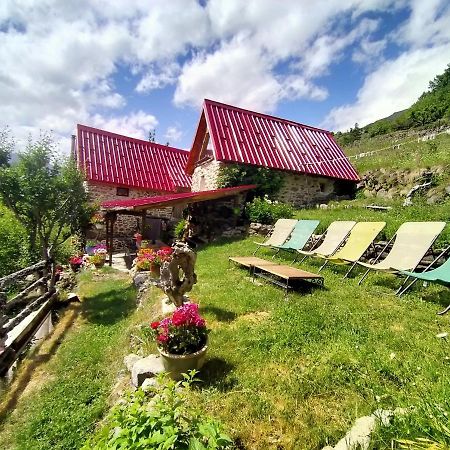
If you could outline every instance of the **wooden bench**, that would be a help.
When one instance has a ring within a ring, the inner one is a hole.
[[[285,289],[287,295],[288,291],[293,288],[293,283],[300,281],[307,281],[322,286],[324,281],[322,276],[317,274],[312,273],[286,265],[279,264],[256,257],[230,257],[229,260],[243,266],[248,267],[254,279],[256,277],[265,279]]]

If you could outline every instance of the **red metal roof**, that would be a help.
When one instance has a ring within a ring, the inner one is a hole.
[[[135,210],[157,208],[163,206],[168,206],[181,203],[191,203],[215,199],[234,195],[255,188],[257,185],[245,185],[241,186],[205,191],[178,193],[160,196],[122,200],[107,201],[102,203],[101,207],[105,209],[118,210],[124,209],[131,210]]]
[[[188,157],[188,152],[183,150],[125,136],[78,124],[78,161],[79,167],[85,170],[87,180],[103,183],[166,192],[174,192],[184,189],[190,189],[192,179],[184,172]]]
[[[358,174],[332,136],[331,132],[294,122],[205,99],[202,113],[189,157],[186,170],[188,174],[192,174],[201,151],[204,135],[207,129],[210,135],[215,159],[219,161],[256,165],[277,169],[355,181],[359,180]]]

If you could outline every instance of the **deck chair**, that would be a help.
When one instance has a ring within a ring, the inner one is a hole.
[[[274,247],[282,245],[289,237],[298,221],[294,219],[278,219],[275,225],[270,237],[263,243],[253,242],[258,245],[258,246],[253,255],[263,246],[268,247]]]
[[[408,290],[419,280],[421,280],[439,284],[450,287],[450,258],[437,268],[431,270],[427,270],[446,253],[450,250],[450,246],[445,249],[434,259],[432,263],[427,266],[423,272],[400,271],[401,273],[407,276],[407,280],[413,277],[413,280],[402,289],[398,294],[400,296],[404,294]],[[444,314],[450,310],[450,304],[445,310],[437,314]]]
[[[406,222],[400,226],[395,234],[378,255],[373,264],[358,261],[357,263],[368,269],[358,283],[360,285],[367,276],[371,270],[376,270],[394,273],[402,271],[412,271],[416,268],[445,226],[446,222]],[[380,257],[394,239],[396,239],[389,253],[384,260],[378,262]],[[403,288],[405,281],[397,292],[398,294]]]
[[[373,242],[376,237],[387,224],[384,222],[358,222],[352,229],[344,246],[340,248],[337,252],[330,256],[326,257],[326,260],[319,270],[319,271],[330,261],[336,264],[344,264],[353,263],[350,268],[344,276],[345,279],[354,268],[358,261],[363,255]],[[317,254],[318,258],[323,256],[321,254]]]
[[[290,237],[286,242],[279,246],[273,246],[277,251],[274,256],[281,250],[292,251],[300,249],[304,247],[311,237],[314,231],[317,227],[320,222],[319,220],[299,220],[295,226]]]
[[[321,244],[316,248],[310,251],[306,251],[299,249],[296,251],[300,254],[304,256],[301,262],[308,256],[314,256],[318,254],[322,255],[323,257],[330,256],[336,252],[347,237],[354,226],[357,223],[353,221],[335,221],[330,224],[326,232],[325,237]]]

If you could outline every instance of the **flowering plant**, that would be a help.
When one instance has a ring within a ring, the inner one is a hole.
[[[136,261],[136,268],[139,270],[150,270],[154,268],[160,267],[164,261],[170,261],[173,251],[171,247],[163,247],[157,251],[153,249],[147,248],[142,248],[138,251]]]
[[[81,265],[83,263],[83,259],[82,256],[75,255],[71,257],[70,256],[69,262],[70,264],[77,265]]]
[[[89,263],[96,265],[99,264],[103,264],[105,261],[105,254],[95,253],[93,255],[89,256]]]
[[[97,213],[92,216],[90,221],[94,224],[99,223],[99,224],[104,223],[105,219],[103,215],[101,213]]]
[[[206,345],[208,332],[205,321],[200,315],[198,311],[198,305],[193,303],[188,303],[176,309],[172,316],[164,319],[159,322],[152,322],[150,326],[153,331],[158,347],[166,353],[181,355],[191,354],[200,350]]]
[[[104,257],[106,257],[107,252],[107,248],[105,244],[99,243],[100,244],[96,244],[94,248],[94,255],[101,255]]]

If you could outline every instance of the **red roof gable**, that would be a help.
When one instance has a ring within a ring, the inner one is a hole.
[[[174,192],[184,189],[190,189],[192,179],[184,172],[188,157],[188,152],[183,150],[125,136],[78,124],[78,163],[80,168],[85,170],[87,180],[103,183],[167,192]]]
[[[205,99],[202,113],[189,157],[186,170],[189,175],[193,173],[195,164],[199,159],[205,133],[208,129],[211,138],[213,151],[215,159],[219,161],[256,165],[277,169],[355,181],[359,180],[358,174],[334,139],[329,131],[324,130],[268,115],[250,111]]]

